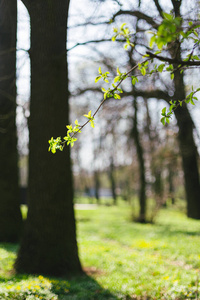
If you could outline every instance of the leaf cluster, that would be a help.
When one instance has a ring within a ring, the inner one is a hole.
[[[113,43],[118,38],[124,38],[126,42],[124,45],[124,49],[127,50],[129,46],[134,47],[134,45],[131,41],[132,34],[130,30],[126,25],[126,23],[123,23],[120,27],[119,29],[116,27],[113,28],[114,36],[112,38]]]

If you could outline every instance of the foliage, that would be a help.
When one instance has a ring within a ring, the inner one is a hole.
[[[174,209],[170,208],[161,211],[156,220],[156,224],[139,224],[130,222],[130,207],[123,204],[118,207],[112,207],[102,206],[92,210],[76,210],[80,254],[84,269],[91,277],[63,279],[48,278],[41,276],[14,275],[11,271],[17,248],[7,244],[1,244],[0,253],[0,299],[79,299],[83,300],[96,299],[163,299],[198,299],[200,292],[199,278],[200,262],[199,250],[200,246],[199,234],[200,230],[200,225],[199,221],[188,219],[181,213]]]
[[[91,110],[87,115],[83,115],[89,119],[81,126],[76,119],[76,126],[72,129],[72,125],[68,125],[67,136],[62,139],[60,137],[56,139],[51,138],[50,142],[49,151],[55,153],[57,149],[62,151],[65,144],[73,146],[77,139],[73,137],[90,122],[92,127],[94,127],[94,118],[96,114],[105,101],[110,98],[121,99],[119,93],[123,93],[122,89],[119,88],[122,82],[130,76],[132,77],[132,84],[135,85],[139,78],[131,73],[137,69],[142,76],[151,75],[156,72],[169,72],[173,81],[175,71],[183,72],[186,67],[195,65],[196,66],[200,65],[200,58],[196,55],[194,55],[194,50],[200,43],[197,30],[200,26],[199,24],[194,24],[190,21],[186,26],[182,26],[184,20],[180,17],[176,17],[172,14],[163,13],[163,20],[154,32],[149,32],[153,35],[150,40],[150,48],[156,45],[158,51],[151,52],[147,52],[145,56],[147,58],[144,62],[139,62],[136,66],[127,72],[123,73],[117,67],[117,76],[115,77],[111,87],[106,90],[103,86],[101,89],[104,94],[103,99],[99,106],[92,116]],[[192,46],[192,48],[188,55],[182,60],[175,58],[173,59],[157,55],[166,50],[174,41],[182,44],[186,41],[189,41]],[[194,96],[200,89],[193,91],[187,96],[185,100],[177,100],[170,101],[169,111],[167,111],[167,107],[163,108],[161,115],[162,115],[161,121],[163,125],[170,122],[170,119],[174,111],[178,106],[182,106],[183,102],[194,104],[194,100],[198,100]],[[130,47],[134,48],[134,43],[131,42],[132,35],[129,29],[124,22],[119,29],[115,27],[113,28],[114,34],[111,41],[125,41],[125,46],[123,47],[127,50]],[[99,74],[95,80],[96,84],[101,78],[105,83],[109,84],[108,75],[109,77],[109,72],[102,73],[101,67],[99,67]],[[158,65],[155,65],[152,70],[148,70],[149,62],[153,63],[154,59],[157,59],[164,62]]]

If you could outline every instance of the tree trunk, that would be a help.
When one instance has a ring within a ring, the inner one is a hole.
[[[193,131],[194,125],[188,110],[185,105],[175,110],[175,115],[178,123],[179,131],[178,137],[179,141],[180,150],[182,158],[183,172],[184,170],[185,187],[187,203],[187,216],[196,219],[200,219],[200,188],[198,167],[197,154],[197,149],[194,140],[193,135]],[[182,79],[180,83],[175,83],[177,86],[176,87],[177,94],[176,99],[180,100],[185,99],[184,95],[179,95],[184,91],[184,87]],[[175,75],[176,78],[175,81],[176,82],[177,77],[181,78],[182,74]]]
[[[168,173],[169,171],[168,176],[169,189],[169,193],[171,200],[171,202],[174,206],[175,202],[174,186],[174,181],[173,181],[175,173],[174,175],[174,173],[172,163],[169,163],[168,166]]]
[[[193,137],[193,133],[194,125],[192,119],[186,105],[184,103],[183,107],[179,107],[175,110],[175,114],[177,121],[179,129],[178,140],[179,138],[179,145],[182,158],[183,170],[184,171],[185,187],[187,202],[187,216],[196,219],[200,219],[200,187],[198,167],[197,154],[197,150],[195,142]],[[177,100],[183,100],[186,98],[184,81],[183,78],[183,74],[178,70],[174,72],[174,88],[175,86],[174,99]],[[181,51],[180,42],[176,40],[170,49],[170,53],[173,58],[181,59]],[[180,11],[181,1],[177,1],[173,0],[172,2],[174,7],[175,16],[178,17],[180,16]],[[174,69],[177,69],[178,65],[174,64]]]
[[[0,242],[16,242],[19,238],[21,232],[22,220],[20,209],[20,199],[18,173],[18,160],[17,143],[16,120],[16,39],[17,17],[17,1],[5,0],[0,0],[0,146],[1,144],[0,151]]]
[[[98,204],[100,204],[100,198],[99,191],[100,187],[99,172],[96,170],[94,173],[95,190],[95,197]]]
[[[137,104],[137,99],[135,99],[134,102],[134,107],[135,113],[133,123],[133,137],[135,142],[137,153],[138,160],[139,164],[140,182],[139,200],[140,208],[139,216],[138,221],[142,223],[145,223],[146,221],[146,187],[145,170],[145,166],[143,148],[140,139],[139,134],[137,118],[137,113],[138,109]]]
[[[68,79],[66,53],[66,34],[69,0],[29,0],[28,5],[31,22],[31,48],[30,52],[31,64],[31,95],[29,129],[30,138],[29,171],[29,188],[28,192],[29,202],[29,207],[26,228],[15,266],[18,272],[35,273],[42,273],[52,275],[68,275],[81,272],[81,266],[79,261],[78,254],[73,206],[73,189],[70,156],[70,148],[66,147],[62,153],[53,154],[48,152],[48,140],[53,136],[62,136],[66,134],[66,124],[68,124],[68,115],[69,111],[68,104]]]
[[[110,160],[109,172],[109,176],[111,187],[112,196],[113,200],[113,205],[117,205],[117,200],[116,189],[116,185],[114,173],[114,166],[113,157],[111,157]]]
[[[200,219],[200,187],[198,166],[197,153],[197,148],[193,136],[194,124],[188,109],[185,103],[183,106],[179,107],[175,110],[175,114],[177,121],[179,129],[178,137],[180,150],[181,155],[184,174],[185,184],[186,197],[187,201],[187,216],[196,219]],[[174,76],[174,88],[175,86],[174,99],[177,100],[183,100],[186,98],[184,81],[183,78],[183,74],[179,71],[175,71]],[[175,70],[178,65],[174,65]],[[178,54],[178,58],[181,56]]]

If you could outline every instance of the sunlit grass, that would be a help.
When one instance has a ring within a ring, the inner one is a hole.
[[[200,274],[200,221],[188,219],[184,214],[173,209],[164,209],[157,215],[155,224],[140,224],[131,222],[131,208],[127,205],[121,203],[119,207],[101,206],[91,210],[76,210],[77,227],[80,258],[84,269],[90,277],[74,278],[69,280],[50,278],[39,276],[16,276],[12,271],[12,265],[16,256],[17,245],[1,244],[0,253],[0,299],[63,299],[144,299],[196,299],[200,298],[199,278]]]

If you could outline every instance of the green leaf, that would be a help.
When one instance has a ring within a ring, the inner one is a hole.
[[[171,80],[175,79],[174,78],[174,73],[171,73]]]
[[[113,42],[117,41],[116,40],[116,36],[113,36],[112,39]]]
[[[164,117],[160,119],[162,120],[160,120],[164,126],[165,124],[165,119],[167,118]]]
[[[138,78],[134,76],[132,76],[132,84],[135,85],[136,83],[137,81],[138,83]]]
[[[96,83],[100,80],[102,76],[97,76],[95,79],[95,83]]]
[[[126,24],[127,23],[124,23],[120,26],[120,30],[124,29],[123,28]]]
[[[107,90],[104,94],[104,101],[107,97],[108,91]]]
[[[114,94],[114,98],[117,99],[121,99],[121,96],[118,94]]]
[[[99,67],[98,72],[99,70],[99,74],[102,74],[101,67]]]
[[[169,118],[166,118],[166,121],[169,125],[170,121]]]
[[[145,67],[142,67],[141,70],[140,70],[142,75],[145,76],[146,75],[146,71]]]
[[[79,123],[77,119],[75,121],[75,125],[79,126]]]
[[[162,65],[159,65],[157,69],[159,71],[157,72],[162,72],[165,66],[165,64],[160,64]]]
[[[193,100],[194,99],[190,99],[190,103],[193,105],[195,105],[195,104]]]
[[[114,79],[114,83],[118,82],[120,78],[120,76],[116,76]]]
[[[86,116],[86,113],[84,116],[89,119],[91,118],[91,109]]]
[[[166,107],[165,106],[162,110],[162,115],[165,115],[166,111]]]
[[[119,69],[119,67],[117,67],[117,74],[121,75],[121,73]]]
[[[173,21],[173,15],[163,12],[163,17],[166,19],[171,21],[172,19]]]
[[[90,124],[93,129],[95,127],[94,122],[93,120],[90,120]]]
[[[151,47],[149,48],[153,48],[155,41],[155,36],[152,36],[150,40],[149,46]]]

